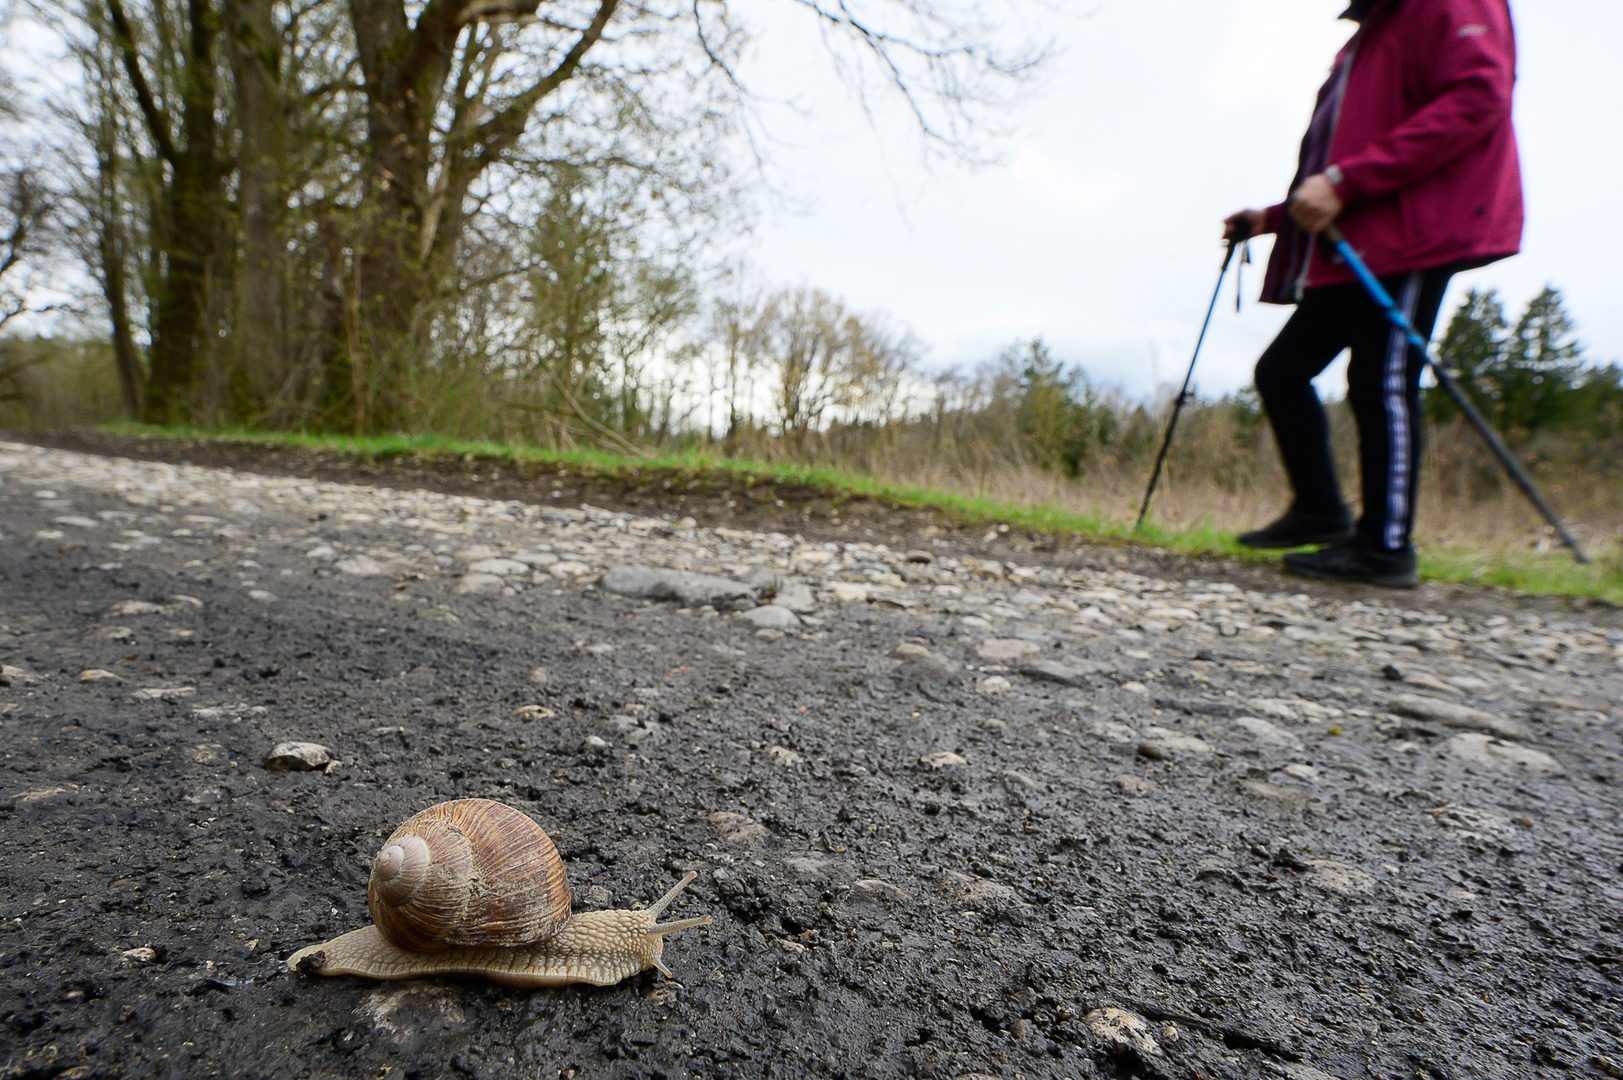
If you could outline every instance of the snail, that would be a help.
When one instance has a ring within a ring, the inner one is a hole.
[[[580,982],[607,986],[652,967],[671,978],[662,960],[664,934],[712,923],[707,916],[656,924],[656,919],[697,875],[691,872],[650,908],[572,913],[569,888],[557,849],[541,827],[519,810],[487,799],[466,799],[439,804],[410,817],[388,838],[373,863],[367,898],[374,924],[297,951],[286,960],[289,971],[395,980],[440,975],[480,975],[509,986],[548,986]]]

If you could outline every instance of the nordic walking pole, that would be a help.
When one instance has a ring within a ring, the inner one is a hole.
[[[1590,560],[1508,449],[1446,371],[1431,355],[1427,343],[1336,226],[1331,224],[1321,234],[1351,270],[1394,327],[1403,333],[1411,346],[1418,350],[1441,386],[1487,444],[1511,478],[1553,528],[1564,545],[1572,551],[1577,562],[1587,564]]]
[[[1197,341],[1186,376],[1172,412],[1162,445],[1159,451],[1134,529],[1141,529],[1166,458],[1181,409],[1190,395],[1189,388],[1198,355],[1213,316],[1225,276],[1236,250],[1248,238],[1238,237],[1229,241],[1216,287]]]

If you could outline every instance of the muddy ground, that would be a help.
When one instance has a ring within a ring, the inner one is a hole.
[[[0,471],[0,825],[0,1077],[231,1076],[481,1077],[1052,1076],[1380,1078],[1623,1076],[1623,671],[1614,660],[1480,659],[1485,677],[1543,665],[1529,693],[1493,701],[1558,768],[1488,768],[1437,752],[1449,732],[1376,718],[1300,724],[1297,751],[1217,742],[1214,754],[1161,756],[1086,734],[1086,723],[1154,724],[1227,694],[1337,705],[1384,700],[1391,682],[1381,666],[1286,639],[1134,652],[1108,635],[1065,644],[1064,655],[1104,674],[1083,691],[1011,676],[1013,690],[989,695],[973,677],[913,678],[890,657],[899,642],[922,643],[972,673],[979,660],[958,622],[930,611],[855,602],[825,612],[819,633],[764,635],[737,619],[697,617],[582,585],[463,597],[447,582],[321,574],[282,535],[320,536],[330,526],[272,505],[215,505],[188,526],[186,508],[88,483],[44,487]],[[382,837],[415,809],[465,795],[495,798],[527,810],[555,836],[580,907],[649,903],[689,868],[701,875],[671,912],[716,920],[668,939],[669,982],[650,970],[613,988],[506,989],[467,978],[391,985],[286,972],[293,949],[366,923],[366,869]],[[1260,569],[1004,536],[1002,559],[1134,567],[1136,572],[1364,603],[1366,593],[1303,590]],[[375,484],[471,486],[488,497],[613,503],[584,484],[429,476],[419,467],[274,460],[264,468]],[[744,514],[741,526],[910,543],[922,535],[976,549],[980,537],[868,507],[837,522],[779,496],[799,524]],[[1431,588],[1394,606],[1478,621],[1504,608],[1615,632],[1615,612]],[[328,773],[266,770],[268,749],[289,738],[332,746],[341,764]],[[121,513],[159,542],[110,546],[61,519]],[[620,498],[637,513],[720,517],[728,496],[661,508],[646,486]],[[1113,1007],[1146,1021],[1145,1039],[1113,1041],[1095,1011]],[[343,534],[352,547],[400,542],[381,524],[356,523]],[[765,827],[754,842],[715,823],[724,812]],[[1290,760],[1324,779],[1295,786],[1277,772]],[[639,739],[603,738],[627,714],[640,718]],[[274,590],[274,603],[249,599],[254,580]]]

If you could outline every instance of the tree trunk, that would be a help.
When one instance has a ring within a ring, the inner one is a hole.
[[[188,35],[179,84],[182,141],[177,145],[170,125],[146,79],[122,0],[105,0],[116,42],[153,142],[171,171],[163,191],[153,230],[155,266],[152,360],[144,399],[144,419],[165,424],[203,420],[199,397],[200,377],[214,344],[207,323],[212,260],[226,225],[225,168],[217,154],[216,81],[213,48],[218,31],[217,16],[205,0],[187,0]]]
[[[108,304],[112,333],[112,345],[125,409],[130,418],[142,416],[144,371],[139,349],[135,342],[129,310],[124,252],[120,237],[117,187],[119,170],[117,145],[108,103],[103,100],[97,126],[97,197],[94,220],[98,234],[98,252],[104,296]]]
[[[287,246],[284,231],[285,194],[281,165],[286,159],[287,142],[281,79],[281,36],[274,23],[271,0],[225,0],[228,53],[236,90],[236,122],[240,135],[238,195],[242,234],[242,252],[237,274],[234,373],[230,413],[234,419],[252,422],[274,416],[288,404],[281,399],[289,374],[286,304]]]
[[[329,404],[348,382],[350,425],[357,430],[391,430],[407,418],[411,377],[424,356],[434,304],[454,285],[452,267],[466,223],[465,197],[474,181],[521,137],[535,106],[577,72],[584,54],[599,41],[620,0],[599,0],[594,18],[552,70],[483,117],[455,87],[454,122],[443,146],[437,146],[433,120],[448,91],[459,37],[482,18],[532,15],[540,0],[507,0],[468,4],[461,0],[429,0],[411,24],[401,0],[349,0],[350,17],[368,97],[367,154],[351,288],[355,327],[344,350],[333,350],[326,373]],[[472,32],[463,45],[465,61]]]

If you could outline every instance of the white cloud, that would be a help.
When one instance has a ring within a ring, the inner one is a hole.
[[[1324,81],[1337,50],[1355,28],[1351,23],[1338,21],[1335,16],[1345,7],[1345,0],[1229,0],[1222,18],[1222,42],[1209,59],[1202,84],[1207,105],[1216,115],[1228,117],[1240,114],[1288,126],[1299,125],[1303,111],[1312,105],[1311,92]]]
[[[1125,173],[1111,170],[1088,170],[1057,160],[1033,145],[1023,144],[1016,151],[1010,172],[1024,198],[1051,212],[1080,215],[1094,215],[1117,209],[1125,204],[1132,190],[1131,181]]]

